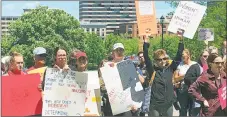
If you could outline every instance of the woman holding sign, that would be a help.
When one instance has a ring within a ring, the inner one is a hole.
[[[207,72],[205,72],[190,86],[189,90],[189,94],[190,94],[196,98],[196,100],[200,101],[202,104],[202,109],[200,115],[201,116],[223,116],[227,115],[227,114],[224,109],[227,107],[224,107],[223,102],[221,104],[221,101],[225,100],[226,101],[226,90],[224,91],[219,92],[219,90],[222,90],[224,86],[226,89],[226,74],[223,70],[223,61],[222,57],[221,57],[216,54],[210,54],[207,60],[208,64],[208,68]]]
[[[70,68],[68,67],[67,60],[67,53],[65,49],[60,47],[56,47],[58,48],[55,48],[54,54],[53,59],[54,57],[54,64],[53,68],[55,68],[63,70],[69,70]],[[43,85],[38,86],[38,87],[41,91],[41,86],[42,86],[42,90],[44,90],[45,79],[46,71],[44,72],[44,76],[42,84]]]

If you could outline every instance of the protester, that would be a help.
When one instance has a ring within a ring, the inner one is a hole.
[[[150,81],[146,81],[147,85],[149,85],[149,82],[152,80],[151,90],[151,94],[150,109],[149,116],[173,116],[173,106],[172,106],[176,99],[175,100],[173,85],[172,80],[173,74],[181,60],[182,52],[184,49],[184,45],[182,39],[183,39],[181,34],[180,42],[178,47],[178,51],[175,60],[170,63],[165,50],[161,49],[156,50],[153,57],[154,59],[154,63],[153,65],[148,55],[148,50],[149,46],[148,39],[146,36],[144,39],[144,43],[143,47],[144,53],[144,57],[147,70],[150,76],[155,72],[155,74],[154,79],[149,79]]]
[[[9,63],[9,71],[5,74],[3,75],[5,76],[20,75],[24,75],[27,73],[23,72],[23,70],[24,62],[23,57],[20,53],[14,52],[13,51],[10,55],[11,57]]]
[[[140,115],[141,116],[143,116],[148,115],[149,111],[150,101],[150,97],[151,87],[149,86],[145,87],[147,86],[143,85],[144,91],[145,92],[144,96],[144,100],[142,104]],[[138,70],[139,69],[142,71],[142,75],[144,79],[146,79],[151,76],[148,75],[148,73],[146,69],[145,60],[143,54],[143,52],[140,52],[136,55],[139,57],[140,63],[138,66]]]
[[[197,64],[195,64],[191,65],[189,69],[187,71],[184,78],[185,85],[187,85],[187,87],[191,87],[189,86],[197,80],[197,79],[202,73],[207,71],[208,67],[207,63],[206,61],[209,55],[208,51],[204,50],[200,56],[200,57]],[[191,99],[192,97],[193,102],[191,111],[191,115],[194,116],[199,116],[199,114],[201,107],[200,109],[201,105],[200,102],[196,101],[193,97],[190,96]]]
[[[218,93],[218,89],[221,87],[222,83],[226,82],[226,75],[224,71],[223,73],[223,61],[222,57],[221,57],[216,54],[210,54],[207,60],[209,69],[205,72],[191,85],[189,89],[189,93],[196,98],[196,100],[200,101],[202,104],[201,106],[202,110],[200,114],[200,116],[225,116],[227,115],[225,111],[221,109]]]
[[[56,49],[55,47],[54,53],[53,60],[54,58],[54,63],[53,68],[57,68],[57,69],[66,71],[70,69],[67,63],[67,53],[65,49],[61,47],[57,47]],[[41,84],[42,87],[38,86],[38,87],[41,91],[41,88],[44,92],[45,77],[46,71],[44,73],[44,77],[42,82],[42,86]]]
[[[88,63],[88,59],[86,53],[78,50],[77,51],[73,51],[71,54],[70,60],[69,61],[69,65],[71,69],[71,70],[76,71],[77,71],[81,72],[86,71]]]
[[[105,66],[109,66],[113,67],[115,64],[124,60],[124,47],[122,43],[117,43],[115,44],[114,44],[112,52],[113,58],[113,60],[111,61],[106,62],[102,65]],[[110,103],[109,101],[108,94],[104,94],[102,98],[104,98],[101,100],[104,100],[103,109],[104,116],[113,116],[112,111],[110,107]],[[120,114],[114,115],[117,116],[128,116],[126,115],[133,116],[137,116],[138,114],[139,107],[133,106],[132,105],[131,112],[125,112]]]
[[[45,60],[47,55],[46,50],[46,49],[42,47],[38,47],[33,50],[34,58],[34,62],[35,62],[34,66],[30,67],[27,71],[28,72],[35,69],[43,67],[45,67],[46,60]]]
[[[0,75],[2,75],[8,72],[9,68],[10,56],[6,56],[2,58],[1,61],[1,68],[2,74]]]
[[[177,99],[179,102],[181,107],[180,112],[180,116],[187,116],[187,114],[188,112],[190,117],[191,115],[192,100],[188,94],[188,88],[186,84],[185,86],[184,79],[185,75],[187,71],[191,65],[196,64],[196,62],[191,60],[191,55],[188,49],[185,49],[183,52],[182,56],[182,60],[183,60],[178,66],[176,72],[175,70],[174,80],[178,85],[178,87],[176,89],[177,95]]]

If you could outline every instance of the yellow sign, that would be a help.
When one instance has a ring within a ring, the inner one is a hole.
[[[28,70],[28,74],[40,73],[41,79],[42,82],[43,80],[43,76],[45,71],[47,67],[44,67],[36,69],[29,71]]]
[[[42,67],[40,68],[29,71],[28,70],[28,74],[32,74],[39,73],[40,74],[40,78],[42,82],[43,80],[43,76],[45,71],[47,67]],[[45,92],[41,91],[41,95],[43,98],[44,93]]]
[[[101,102],[101,97],[92,97],[92,102]]]

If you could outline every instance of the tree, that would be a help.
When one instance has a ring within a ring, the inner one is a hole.
[[[219,48],[221,47],[221,43],[225,40],[226,40],[226,1],[212,1],[212,4],[209,5],[206,10],[207,14],[201,22],[200,27],[203,28],[213,28],[214,30],[214,39],[216,39],[212,42],[209,42],[209,45],[214,45],[214,46]]]
[[[97,69],[98,66],[97,66],[100,62],[101,61],[105,58],[105,54],[104,41],[99,37],[95,34],[88,34],[88,38],[86,40],[86,45],[85,50],[87,54],[89,61],[89,69],[93,69],[91,70]]]
[[[48,7],[42,6],[38,6],[37,8],[32,10],[29,12],[23,14],[19,19],[9,25],[10,36],[7,36],[2,39],[2,50],[3,55],[7,55],[11,51],[18,51],[24,55],[25,62],[25,66],[30,67],[33,63],[33,56],[32,52],[35,47],[41,46],[47,49],[48,56],[47,61],[47,65],[51,65],[53,62],[53,52],[56,47],[61,46],[65,47],[68,53],[72,48],[76,48],[84,50],[86,40],[88,35],[81,29],[78,21],[72,16],[68,14],[62,10],[54,9],[48,9]]]
[[[205,45],[202,41],[187,39],[188,38],[184,38],[184,42],[185,48],[190,50],[192,58],[192,60],[197,60],[202,51],[205,49]],[[163,46],[167,53],[170,57],[170,58],[174,59],[174,56],[175,58],[177,52],[179,40],[179,37],[175,35],[164,35],[164,44]],[[150,45],[151,45],[149,49],[149,55],[152,59],[154,51],[158,50],[156,49],[161,49],[161,36],[157,36],[159,37],[156,37],[150,40]]]
[[[180,1],[166,1],[166,3],[168,3],[172,6],[170,7],[176,8],[178,5]],[[207,1],[193,1],[196,3],[202,5],[206,5],[207,3]]]

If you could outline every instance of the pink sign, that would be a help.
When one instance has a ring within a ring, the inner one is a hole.
[[[226,107],[226,83],[225,81],[222,85],[222,86],[218,91],[219,98],[222,109],[225,109]]]

